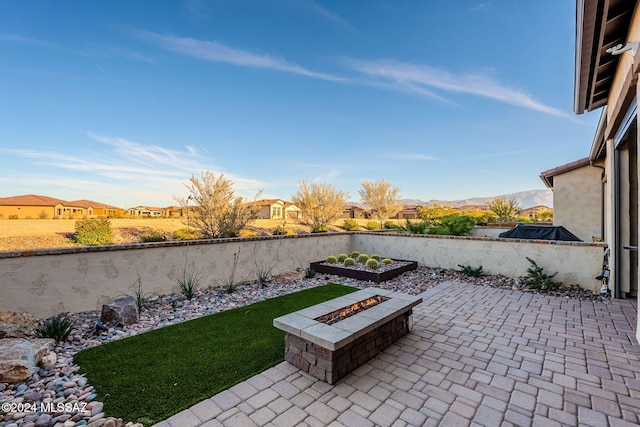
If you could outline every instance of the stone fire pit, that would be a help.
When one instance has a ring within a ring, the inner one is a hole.
[[[412,328],[412,308],[423,301],[421,297],[370,287],[275,319],[273,323],[275,327],[286,332],[285,339],[285,360],[315,377],[332,384],[371,359],[401,337],[407,334]],[[374,298],[378,301],[371,306],[331,324],[321,322],[328,314],[345,309],[369,299]]]

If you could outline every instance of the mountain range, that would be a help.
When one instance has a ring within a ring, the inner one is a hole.
[[[531,190],[489,197],[475,197],[466,199],[447,201],[449,200],[434,200],[424,201],[417,199],[401,199],[401,203],[404,205],[433,206],[434,204],[445,205],[456,207],[470,205],[484,205],[495,198],[504,198],[508,200],[513,199],[521,209],[525,209],[540,205],[542,205],[553,208],[553,192],[549,189],[545,190]]]

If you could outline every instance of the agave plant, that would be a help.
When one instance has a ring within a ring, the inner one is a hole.
[[[61,314],[55,316],[42,322],[35,328],[34,333],[35,337],[40,338],[52,338],[58,343],[65,341],[69,335],[73,328],[73,322]]]

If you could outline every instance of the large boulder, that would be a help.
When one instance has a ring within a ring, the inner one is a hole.
[[[20,313],[9,311],[0,311],[0,339],[5,338],[25,338],[30,336],[37,324],[37,319],[29,313]]]
[[[103,305],[102,308],[101,321],[105,324],[113,326],[123,326],[138,323],[139,319],[139,313],[136,301],[132,296],[125,296],[111,301]]]
[[[8,383],[13,384],[23,382],[29,379],[33,374],[38,372],[38,365],[44,356],[51,352],[55,344],[55,340],[46,338],[29,340],[21,338],[8,338],[0,340],[0,383]]]

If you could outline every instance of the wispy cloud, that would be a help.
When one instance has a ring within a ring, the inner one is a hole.
[[[314,13],[331,22],[341,27],[349,29],[353,29],[351,25],[348,22],[338,15],[312,0],[301,0],[296,3],[308,9]]]
[[[396,153],[388,155],[384,156],[403,160],[428,161],[439,160],[438,158],[432,156],[416,153]]]
[[[454,74],[442,69],[434,67],[400,62],[393,60],[386,60],[370,61],[350,59],[343,61],[351,68],[368,76],[383,81],[396,89],[436,98],[442,97],[433,90],[449,92],[470,94],[499,101],[512,105],[566,118],[571,117],[561,110],[544,104],[534,99],[524,91],[505,86],[499,82],[491,75],[478,73],[466,73]]]
[[[264,186],[262,182],[225,173],[212,166],[212,160],[192,146],[185,146],[183,150],[167,149],[157,145],[143,144],[120,138],[85,132],[88,138],[98,143],[97,145],[85,144],[85,149],[71,153],[51,150],[7,149],[0,149],[0,151],[25,159],[30,159],[34,165],[56,169],[56,183],[66,182],[70,188],[82,189],[102,187],[107,188],[128,188],[142,192],[147,191],[157,194],[164,194],[164,199],[169,199],[175,194],[184,192],[184,185],[192,174],[199,176],[201,171],[210,170],[217,174],[224,173],[233,183],[236,190],[243,193],[254,193]]]
[[[312,78],[333,81],[342,81],[346,79],[324,73],[313,71],[281,58],[232,48],[215,41],[210,41],[167,35],[163,35],[151,32],[141,31],[134,31],[140,38],[169,51],[189,56],[204,61],[228,63],[240,66],[269,69],[301,75]]]

